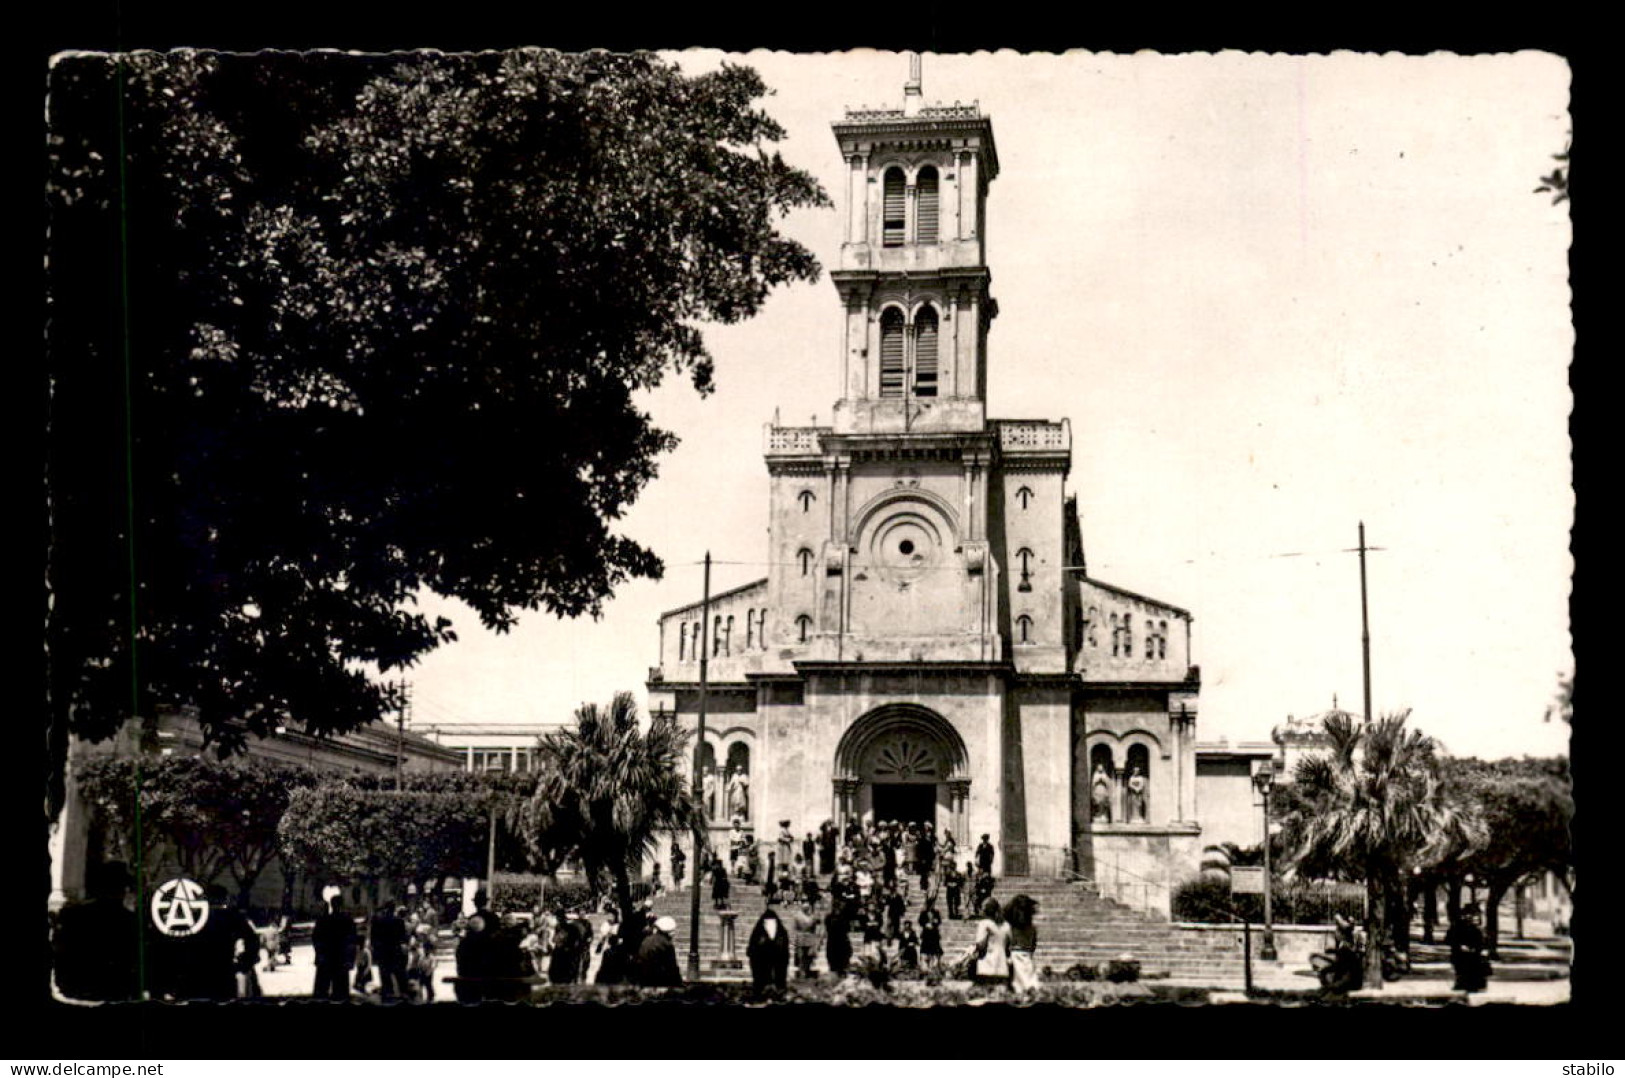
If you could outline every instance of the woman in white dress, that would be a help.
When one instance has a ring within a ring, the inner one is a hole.
[[[974,971],[976,983],[993,986],[1008,986],[1010,978],[1010,929],[997,900],[989,898],[983,909],[983,918],[977,925],[975,943],[976,958]]]

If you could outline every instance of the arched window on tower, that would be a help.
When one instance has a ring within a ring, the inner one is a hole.
[[[885,172],[883,182],[883,214],[882,227],[883,247],[898,247],[904,245],[906,228],[905,217],[906,198],[904,174],[900,168],[892,167]]]
[[[1031,570],[1030,563],[1035,556],[1033,551],[1024,547],[1017,551],[1017,556],[1021,564],[1021,578],[1018,587],[1019,591],[1027,592],[1032,590],[1031,579]]]
[[[935,397],[938,392],[938,357],[939,325],[936,311],[928,306],[921,309],[915,319],[915,362],[914,395],[920,397]]]
[[[804,513],[809,512],[811,505],[815,499],[814,491],[803,489],[797,496],[800,501]]]
[[[797,552],[797,556],[801,571],[801,576],[809,576],[814,553],[808,548],[803,548]]]
[[[1024,644],[1028,644],[1032,642],[1031,632],[1032,628],[1032,619],[1029,615],[1023,614],[1017,618],[1018,642]]]
[[[880,384],[879,389],[881,397],[900,397],[904,395],[905,377],[904,334],[904,318],[902,312],[894,307],[888,307],[880,317]]]
[[[1021,503],[1021,507],[1024,511],[1028,508],[1031,500],[1035,495],[1030,487],[1023,485],[1016,492],[1015,496]]]
[[[938,242],[939,197],[938,173],[935,168],[928,165],[921,169],[916,179],[916,242],[920,244],[934,244]]]
[[[809,641],[812,624],[812,620],[810,616],[804,614],[798,616],[796,620],[798,631],[798,642],[805,643]]]

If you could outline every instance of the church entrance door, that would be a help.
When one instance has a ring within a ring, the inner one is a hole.
[[[936,823],[937,789],[936,784],[877,783],[872,786],[872,806],[873,818],[878,821],[896,821],[902,823]]]

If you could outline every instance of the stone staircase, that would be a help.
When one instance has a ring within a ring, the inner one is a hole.
[[[1491,960],[1493,981],[1551,981],[1568,979],[1572,965],[1573,941],[1563,937],[1518,940],[1503,936],[1498,945],[1498,957]],[[1441,943],[1425,944],[1413,937],[1411,948],[1412,975],[1419,977],[1453,977],[1449,949]]]
[[[1220,988],[1240,987],[1244,980],[1241,957],[1210,940],[1185,936],[1168,923],[1104,898],[1088,885],[1056,879],[1000,877],[993,895],[1003,903],[1020,893],[1037,900],[1039,942],[1035,963],[1059,976],[1079,961],[1098,965],[1128,953],[1139,960],[1143,979],[1166,978]],[[702,977],[719,980],[748,978],[748,969],[719,969],[720,925],[706,886],[702,886],[700,958]],[[736,914],[737,952],[741,963],[750,932],[765,906],[759,888],[734,883],[731,907]],[[675,937],[680,964],[686,969],[689,941],[690,893],[668,891],[655,900],[655,916],[671,916],[679,925]],[[944,963],[952,963],[974,945],[976,919],[944,920],[942,927]],[[910,896],[906,917],[916,923],[922,904],[917,892]],[[821,953],[814,968],[821,972],[826,968]],[[860,934],[853,932],[854,952],[860,948]],[[791,907],[777,905],[782,917]]]

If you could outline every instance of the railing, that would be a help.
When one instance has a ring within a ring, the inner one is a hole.
[[[846,112],[846,119],[861,121],[901,119],[905,117],[902,109],[879,109],[855,108],[847,107]]]
[[[1039,421],[1002,421],[998,423],[1001,448],[1005,450],[1065,450],[1069,448],[1069,427],[1064,420],[1059,422]]]
[[[782,427],[770,425],[767,429],[767,453],[815,453],[821,451],[821,436],[832,429],[827,427]]]
[[[948,119],[975,118],[979,117],[979,103],[975,101],[967,105],[956,101],[953,105],[944,105],[940,104],[922,107],[919,111],[919,117],[927,119]]]
[[[1012,865],[1024,869],[1027,876],[1045,878],[1059,878],[1091,886],[1102,896],[1134,909],[1169,916],[1171,909],[1172,886],[1165,882],[1147,879],[1115,863],[1104,864],[1090,852],[1082,848],[1030,843],[1005,843],[1004,852],[1005,873],[1010,874]],[[1080,866],[1092,862],[1094,867],[1093,875],[1087,874]]]

